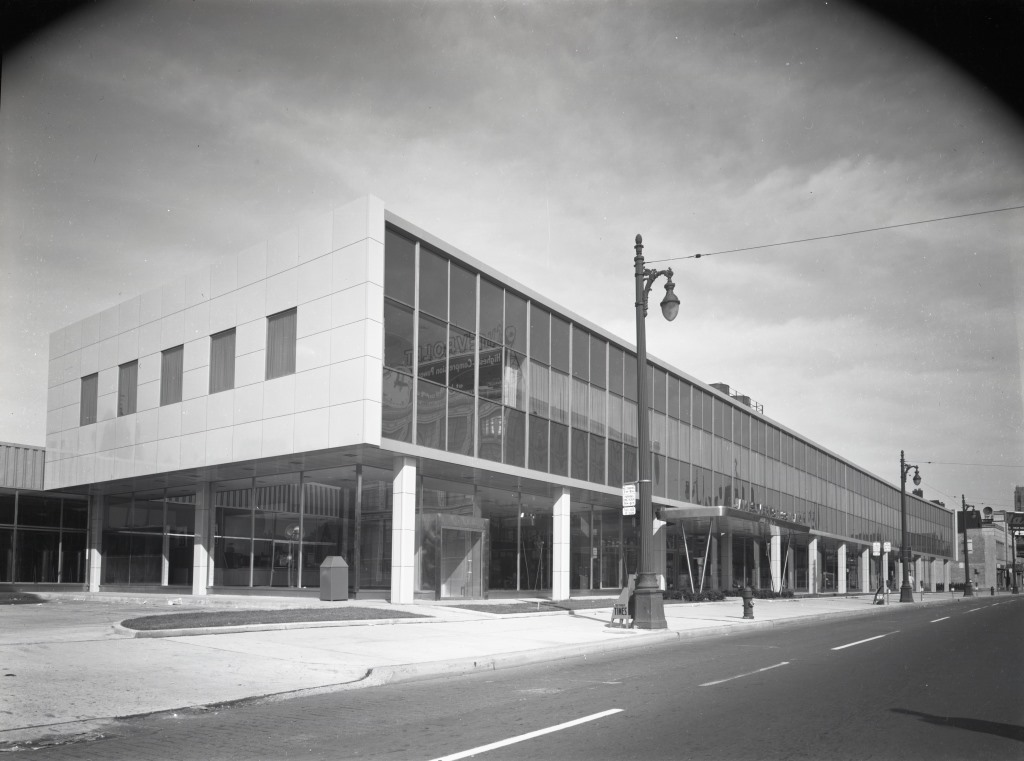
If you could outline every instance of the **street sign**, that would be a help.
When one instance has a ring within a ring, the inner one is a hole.
[[[872,553],[875,557],[881,554],[881,543],[876,541],[872,543]]]
[[[883,550],[886,554],[887,553],[891,552],[892,547],[891,546],[891,542],[887,541],[883,543]]]
[[[1010,528],[1015,529],[1024,529],[1024,512],[1014,512],[1006,511],[1006,519]]]
[[[632,508],[636,506],[637,493],[636,484],[625,484],[622,488],[622,504],[623,508]],[[632,513],[624,513],[625,514],[634,514]]]
[[[636,514],[636,508],[634,504],[630,506],[623,506],[622,511],[622,516],[631,516]]]

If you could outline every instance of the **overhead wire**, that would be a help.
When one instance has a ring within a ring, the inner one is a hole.
[[[913,226],[983,215],[1024,209],[1024,205],[1017,205],[1008,207],[971,212],[941,217],[850,231],[766,244],[668,258],[647,260],[647,263],[658,263],[691,259],[696,259],[725,254],[744,252],[768,248],[817,241]]]

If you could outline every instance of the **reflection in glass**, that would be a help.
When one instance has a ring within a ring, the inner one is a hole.
[[[533,359],[530,363],[530,401],[529,410],[531,414],[547,417],[549,408],[549,395],[548,378],[549,372],[548,367]]]
[[[384,363],[386,367],[410,373],[412,372],[413,352],[413,313],[411,309],[385,299],[384,312],[384,331],[385,335],[384,356]]]
[[[446,384],[447,356],[447,349],[448,345],[446,324],[435,319],[421,314],[419,320],[419,332],[418,351],[419,355],[418,370],[419,377],[442,385]]]
[[[503,400],[505,404],[520,410],[525,410],[525,380],[524,355],[510,349],[505,350],[505,362],[503,376]]]
[[[473,439],[474,423],[473,419],[474,405],[474,400],[472,395],[460,393],[449,389],[448,394],[448,412],[447,451],[467,455],[473,455]]]
[[[501,402],[503,393],[502,360],[502,347],[486,339],[481,338],[479,342],[480,346],[479,361],[479,395],[481,399],[496,402]]]
[[[472,393],[474,389],[476,354],[475,334],[452,326],[449,330],[448,386],[452,388]]]
[[[478,456],[485,459],[501,462],[502,431],[502,408],[500,404],[493,403],[481,398],[478,404],[479,447]]]
[[[382,436],[390,439],[412,443],[412,414],[413,410],[412,397],[412,377],[386,368],[383,373],[382,396]]]
[[[417,423],[416,434],[417,444],[433,448],[444,449],[446,445],[445,429],[447,416],[445,407],[446,397],[445,387],[421,380],[417,388]]]

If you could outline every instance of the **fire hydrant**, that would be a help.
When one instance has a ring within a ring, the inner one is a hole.
[[[994,586],[991,586],[990,589],[990,595],[993,596],[995,595],[995,590]]]
[[[743,619],[754,619],[753,608],[753,590],[748,586],[744,586],[742,592],[743,614]]]

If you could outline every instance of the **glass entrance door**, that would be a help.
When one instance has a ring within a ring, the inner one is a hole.
[[[483,596],[483,531],[442,527],[440,552],[441,558],[441,598],[479,599]]]

